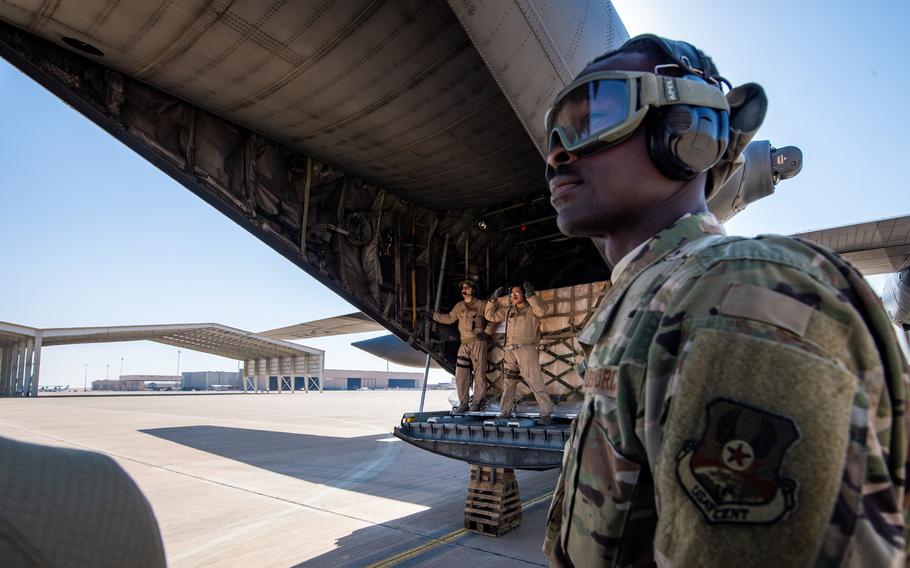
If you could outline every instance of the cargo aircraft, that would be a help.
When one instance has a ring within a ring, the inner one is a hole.
[[[457,302],[455,287],[443,285],[471,275],[487,290],[504,282],[531,281],[552,308],[544,325],[541,358],[561,418],[546,428],[533,426],[534,406],[520,405],[517,420],[503,424],[484,415],[453,417],[438,413],[406,414],[396,434],[419,446],[470,462],[542,469],[557,466],[580,384],[573,368],[578,356],[574,334],[595,309],[609,282],[609,270],[590,241],[565,237],[557,230],[543,175],[545,105],[594,57],[625,42],[629,35],[609,0],[503,0],[492,2],[463,0],[229,1],[6,0],[0,4],[0,55],[78,111],[362,311],[359,323],[389,329],[399,349],[403,343],[450,371],[459,340],[447,328],[427,326],[429,312]],[[894,321],[907,326],[910,301],[910,217],[802,234],[839,251],[868,274],[897,273],[886,294]],[[775,149],[769,142],[752,142],[744,168],[708,204],[722,221],[772,193],[777,182],[798,173],[802,157],[795,147]]]

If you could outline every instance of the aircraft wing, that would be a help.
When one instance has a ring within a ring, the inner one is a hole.
[[[307,338],[380,329],[379,322],[406,344],[451,367],[449,353],[458,340],[425,336],[422,324],[435,304],[447,309],[460,299],[455,281],[469,275],[487,291],[508,282],[529,281],[542,290],[606,280],[610,273],[589,239],[567,238],[559,232],[543,175],[543,113],[549,100],[590,60],[627,39],[629,34],[609,0],[394,1],[352,0],[332,3],[276,2],[125,2],[61,0],[52,2],[0,2],[0,55],[83,115],[365,313],[372,322],[346,316],[265,333],[279,339]],[[771,163],[799,164],[799,159],[777,160],[769,142],[746,155],[756,159],[710,207],[723,220],[773,191],[774,182],[787,177]]]
[[[380,337],[353,342],[352,346],[394,364],[414,368],[423,368],[426,360],[424,353],[392,334],[388,334]],[[441,368],[436,362],[431,360],[431,368]]]
[[[818,243],[839,253],[865,275],[873,275],[900,272],[910,267],[910,215],[857,224],[799,233],[793,235]]]
[[[346,314],[264,331],[259,334],[270,338],[286,340],[309,339],[331,336],[387,330],[360,311]]]
[[[387,330],[360,311],[346,314],[265,331],[258,334],[275,339],[289,340],[306,339]],[[395,364],[411,367],[423,367],[425,362],[425,354],[391,333],[380,337],[353,342],[353,346]],[[436,369],[440,366],[434,362],[430,365]]]

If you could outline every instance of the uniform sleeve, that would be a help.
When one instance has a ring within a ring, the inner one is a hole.
[[[666,385],[658,400],[646,401],[646,407],[660,409],[657,426],[645,435],[653,470],[660,515],[654,543],[656,560],[675,566],[728,564],[746,558],[756,565],[839,565],[849,551],[858,566],[887,566],[903,555],[904,541],[900,507],[901,495],[882,473],[887,471],[878,432],[888,432],[892,416],[882,403],[884,378],[876,347],[861,317],[837,287],[794,268],[744,261],[720,264],[674,295],[658,328],[649,356],[655,376],[648,377],[649,384]]]
[[[548,511],[547,520],[547,527],[541,551],[550,558],[550,567],[559,567],[571,565],[566,561],[560,537],[562,531],[564,502],[568,452],[564,452],[563,461]],[[572,447],[576,433],[577,421],[573,421],[571,425],[570,436],[565,447]]]
[[[526,298],[531,308],[532,313],[539,318],[543,318],[546,312],[546,307],[542,300],[540,299],[539,295],[535,294],[536,295]]]
[[[464,306],[462,302],[458,302],[448,314],[437,312],[433,314],[434,321],[447,325],[456,322],[460,316]]]
[[[484,311],[484,318],[490,322],[501,322],[506,318],[507,310],[505,307],[498,307],[498,303],[495,298],[491,298],[486,303]]]

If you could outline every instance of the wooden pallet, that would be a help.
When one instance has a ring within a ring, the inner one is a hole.
[[[497,468],[472,464],[465,507],[464,525],[466,529],[484,535],[498,537],[520,526],[522,519],[522,511],[517,482],[512,468]]]
[[[499,482],[515,482],[516,478],[513,469],[509,468],[494,467],[471,464],[470,482],[475,483],[482,483],[495,484]]]

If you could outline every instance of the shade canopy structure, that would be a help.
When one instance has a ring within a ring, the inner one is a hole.
[[[324,351],[299,344],[213,323],[59,328],[38,328],[0,321],[0,395],[13,396],[33,396],[37,395],[41,348],[49,346],[146,340],[177,347],[244,361],[244,387],[257,391],[268,390],[268,377],[277,375],[279,392],[286,386],[293,392],[296,376],[314,377],[321,391],[324,372]],[[307,390],[311,381],[307,377],[305,384]]]

